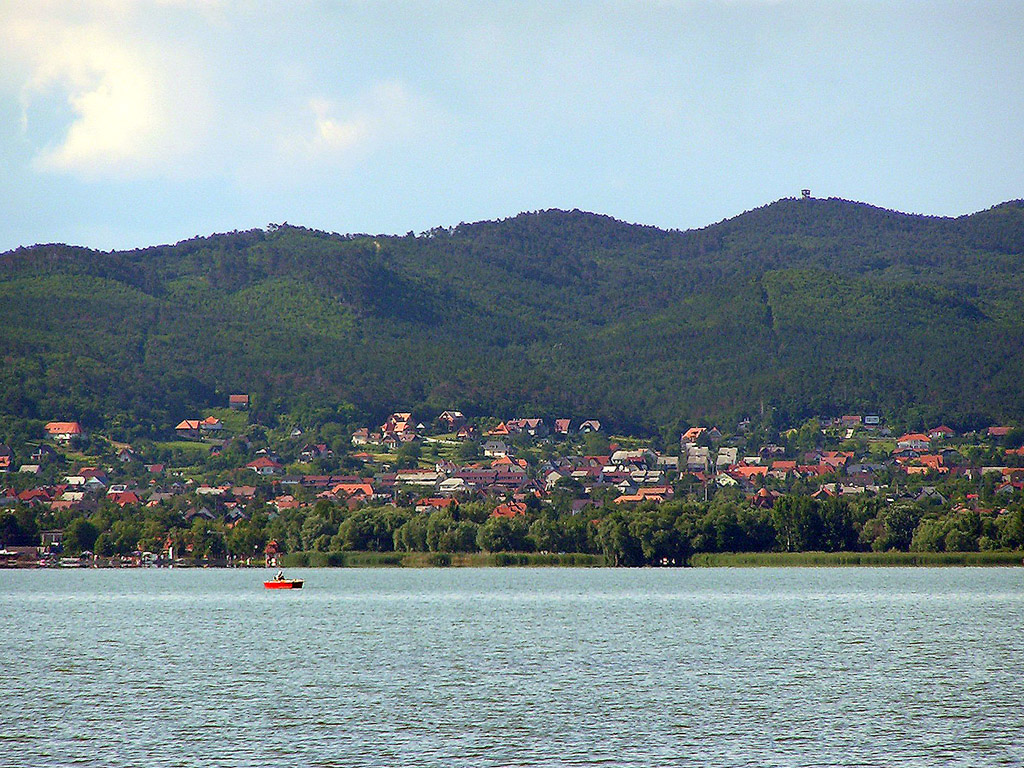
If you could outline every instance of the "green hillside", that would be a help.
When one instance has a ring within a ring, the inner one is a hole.
[[[459,407],[472,414],[598,416],[621,430],[654,430],[700,419],[730,419],[768,405],[788,422],[816,414],[869,411],[916,420],[939,418],[971,426],[1024,417],[1024,201],[955,219],[905,215],[847,201],[786,199],[695,232],[662,231],[576,211],[546,211],[402,237],[328,234],[289,226],[223,234],[162,247],[107,253],[60,245],[27,247],[0,256],[0,419],[75,418],[131,436],[160,433],[185,415],[224,402],[229,391],[249,392],[261,417],[283,410],[374,416],[398,407],[425,411]]]

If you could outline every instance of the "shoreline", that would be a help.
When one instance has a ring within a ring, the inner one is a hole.
[[[397,552],[345,551],[341,552],[296,552],[283,555],[274,565],[213,562],[154,563],[131,565],[90,562],[42,565],[25,563],[3,566],[1,570],[130,570],[151,568],[186,569],[267,570],[273,568],[499,568],[507,567],[548,568],[614,568],[603,555],[574,553],[481,553]],[[653,564],[639,567],[654,568],[727,568],[902,567],[1024,567],[1024,551],[972,552],[848,552],[798,552],[696,553],[684,564]]]

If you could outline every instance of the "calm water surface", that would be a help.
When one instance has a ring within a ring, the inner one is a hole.
[[[256,570],[0,571],[0,766],[1024,766],[1024,569],[846,569],[577,570],[557,569],[309,570],[304,591],[266,591]]]

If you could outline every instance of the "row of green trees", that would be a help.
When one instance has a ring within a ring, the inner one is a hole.
[[[275,540],[284,551],[469,552],[554,552],[602,554],[614,565],[683,564],[694,553],[790,551],[968,551],[1024,548],[1024,512],[1020,504],[998,516],[969,511],[951,512],[909,503],[887,504],[877,499],[851,502],[841,499],[817,500],[800,496],[783,496],[771,510],[754,507],[737,495],[723,493],[707,504],[683,500],[633,508],[591,507],[574,516],[532,503],[525,514],[510,518],[491,516],[491,506],[479,503],[421,513],[407,507],[373,506],[352,510],[323,500],[311,507],[274,514],[263,508],[233,526],[199,517],[186,524],[179,509],[159,508],[140,510],[122,509],[106,504],[88,517],[70,511],[52,512],[24,506],[0,512],[0,545],[38,544],[40,530],[62,528],[66,554],[90,550],[107,557],[139,550],[159,552],[169,542],[178,556],[206,559],[259,557],[268,541]]]

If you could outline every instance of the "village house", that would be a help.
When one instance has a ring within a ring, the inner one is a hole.
[[[543,420],[538,418],[522,418],[511,420],[506,422],[506,426],[511,434],[527,434],[533,437],[542,438],[548,435],[549,431]]]
[[[734,447],[724,447],[719,448],[715,463],[716,469],[720,470],[725,469],[737,463],[738,449]]]
[[[343,482],[335,484],[328,490],[317,494],[318,498],[338,499],[358,503],[373,500],[377,495],[373,482],[366,481],[359,482]]]
[[[381,426],[380,431],[385,441],[389,438],[395,439],[400,443],[410,442],[417,437],[417,429],[423,426],[412,424],[412,416],[411,412],[396,412],[391,414]]]
[[[706,471],[710,465],[710,450],[708,447],[689,444],[686,451],[686,466],[688,471]]]
[[[52,446],[45,444],[41,444],[34,450],[30,456],[31,463],[42,464],[54,458],[57,454]]]
[[[476,441],[479,437],[479,433],[476,427],[469,425],[465,425],[460,427],[456,435],[457,439],[464,442],[469,441]]]
[[[500,518],[511,518],[526,514],[528,509],[525,503],[515,501],[511,501],[498,505],[491,513],[491,517]]]
[[[494,469],[477,467],[463,467],[455,472],[454,477],[463,481],[466,486],[481,488],[489,486],[497,479],[498,471]]]
[[[450,477],[440,482],[437,487],[437,493],[442,496],[450,496],[462,493],[469,490],[465,480],[459,477]]]
[[[505,422],[500,422],[498,425],[483,434],[487,437],[507,437],[514,433]]]
[[[201,420],[197,419],[184,419],[175,426],[175,431],[178,436],[182,438],[196,438],[200,437],[200,428]]]
[[[283,468],[282,464],[267,456],[261,456],[245,465],[249,469],[261,475],[273,475],[280,474]]]
[[[223,425],[221,421],[215,417],[209,416],[199,422],[199,426],[202,431],[206,431],[215,432],[223,430]]]
[[[931,439],[928,435],[921,433],[908,433],[898,438],[896,446],[897,450],[924,451],[930,449]]]
[[[791,473],[795,473],[797,469],[797,462],[789,460],[776,460],[770,463],[768,476],[778,479],[783,480],[787,479]]]
[[[736,479],[734,473],[724,472],[720,472],[715,474],[713,479],[715,484],[721,487],[733,487],[740,486],[741,482]],[[701,482],[704,482],[703,473],[700,473],[700,478]]]
[[[497,440],[489,440],[483,444],[482,449],[485,456],[490,457],[500,457],[509,455],[511,449],[505,442]]]
[[[333,451],[325,444],[307,444],[300,449],[299,457],[300,461],[308,463],[316,459],[333,457]]]
[[[123,508],[128,505],[137,505],[141,503],[141,499],[135,491],[129,490],[125,490],[108,495],[108,499],[118,506]]]
[[[250,404],[249,394],[231,394],[229,397],[229,408],[233,410],[240,410],[247,409]]]
[[[66,422],[54,421],[46,424],[45,429],[48,435],[57,442],[68,443],[84,436],[84,431],[81,425],[76,421]]]
[[[656,464],[659,468],[669,471],[679,471],[679,456],[661,455],[657,455]]]
[[[428,512],[440,509],[458,509],[458,501],[452,498],[446,497],[426,497],[420,499],[415,503],[414,508],[416,512]]]
[[[614,466],[647,467],[649,463],[653,463],[654,457],[653,452],[647,449],[628,450],[621,449],[613,451],[609,458],[609,463]]]
[[[460,428],[466,424],[466,418],[461,411],[453,410],[446,410],[439,415],[438,420],[444,430],[448,432],[455,432]]]
[[[753,507],[763,509],[771,509],[781,495],[778,491],[762,487],[754,494],[747,499]]]
[[[691,427],[681,434],[680,441],[681,445],[685,447],[691,445],[695,445],[707,430],[703,427]]]
[[[444,477],[437,472],[429,469],[401,469],[396,472],[395,482],[399,484],[433,487]]]

